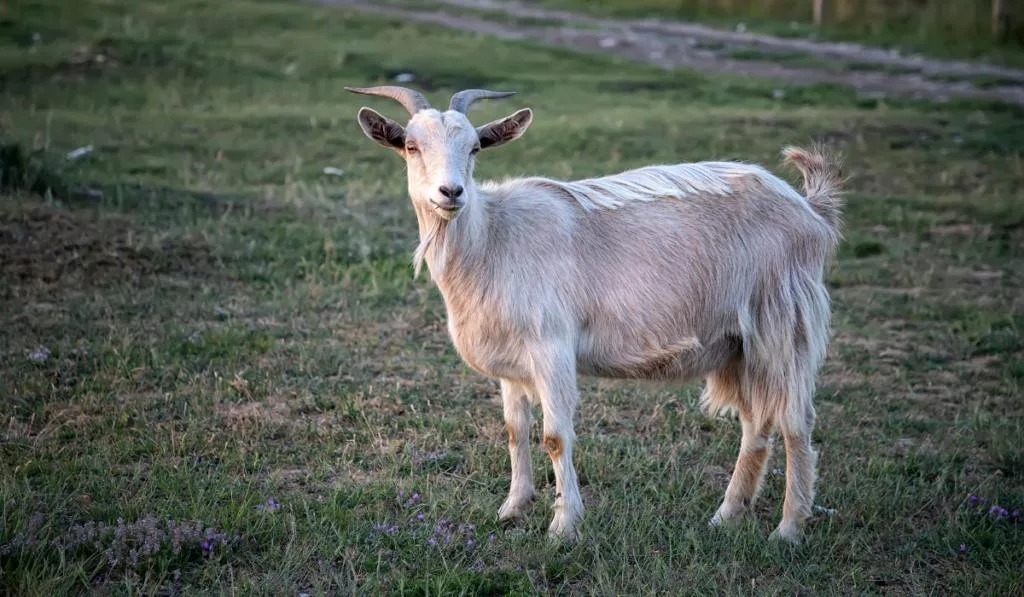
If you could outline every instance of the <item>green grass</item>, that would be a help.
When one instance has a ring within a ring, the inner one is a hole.
[[[1024,507],[1024,322],[1020,301],[1024,272],[1023,113],[994,105],[867,102],[836,88],[793,88],[776,100],[770,83],[678,73],[280,1],[98,2],[83,6],[52,0],[0,8],[0,122],[4,144],[20,144],[35,173],[64,181],[53,190],[7,188],[0,197],[0,588],[4,594],[380,594],[897,593],[1020,594],[1024,529],[964,505],[973,493],[1010,509]],[[401,108],[344,93],[343,85],[379,83],[409,71],[437,104],[460,87],[516,88],[520,95],[473,111],[479,123],[530,104],[537,118],[528,135],[482,160],[481,178],[527,173],[576,178],[650,163],[733,158],[775,165],[781,145],[823,138],[843,147],[852,177],[846,238],[830,275],[837,329],[817,396],[820,469],[817,503],[838,511],[810,521],[805,546],[791,550],[766,541],[781,512],[782,478],[770,473],[754,522],[716,534],[705,527],[723,492],[740,441],[737,422],[704,417],[694,405],[700,384],[678,388],[586,381],[576,455],[587,511],[583,543],[565,550],[544,541],[554,480],[540,449],[534,455],[541,498],[522,529],[502,529],[494,519],[508,485],[508,463],[497,386],[463,366],[447,339],[442,300],[424,279],[413,280],[410,256],[417,233],[400,162],[360,135],[354,113],[368,103],[398,117]],[[193,532],[179,548],[135,533],[166,531],[167,521],[198,521],[228,540],[205,552]],[[474,526],[475,547],[427,545],[440,519]],[[63,154],[88,144],[95,151],[72,162]],[[345,170],[341,177],[322,174],[327,165]],[[160,549],[131,556],[142,544]]]

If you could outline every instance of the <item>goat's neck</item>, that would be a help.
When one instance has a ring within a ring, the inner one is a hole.
[[[456,218],[446,221],[441,218],[429,208],[417,207],[416,212],[419,228],[420,242],[423,247],[423,259],[433,280],[440,284],[473,258],[474,254],[486,245],[487,198],[474,185],[467,189],[466,204]]]

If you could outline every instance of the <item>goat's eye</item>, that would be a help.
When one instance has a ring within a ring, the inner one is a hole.
[[[413,153],[419,150],[418,149],[414,144],[407,144],[405,148],[407,152],[412,153]]]
[[[471,155],[476,155],[480,150],[481,149],[479,145],[473,147],[470,152]]]

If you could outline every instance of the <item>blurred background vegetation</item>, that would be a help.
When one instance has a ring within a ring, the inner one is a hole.
[[[991,54],[1001,57],[1008,53],[1024,50],[1024,3],[1019,0],[820,0],[824,8],[821,29],[814,26],[814,6],[819,0],[540,0],[543,4],[565,8],[586,9],[624,16],[643,16],[660,15],[680,19],[702,20],[720,24],[743,22],[748,28],[780,35],[802,36],[816,34],[828,39],[849,40],[886,45],[898,45],[909,49],[942,55],[953,54],[976,56]],[[993,18],[994,8],[998,8],[999,17]]]

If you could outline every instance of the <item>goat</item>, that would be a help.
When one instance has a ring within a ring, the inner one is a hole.
[[[518,519],[535,496],[529,446],[530,402],[539,403],[543,414],[543,446],[552,461],[556,482],[554,514],[547,533],[557,539],[578,540],[583,507],[572,457],[575,435],[573,419],[578,402],[577,376],[685,382],[706,377],[700,405],[709,412],[738,411],[743,433],[738,458],[723,501],[709,524],[715,527],[739,519],[750,509],[762,481],[776,427],[782,432],[787,460],[783,517],[771,537],[797,543],[812,508],[817,455],[811,444],[815,379],[825,357],[830,325],[830,299],[823,279],[825,266],[841,238],[841,172],[836,158],[817,149],[785,148],[785,161],[799,168],[805,180],[804,196],[762,167],[736,162],[706,162],[645,167],[602,178],[565,182],[538,177],[477,184],[472,175],[478,151],[518,139],[531,124],[534,113],[528,108],[475,128],[466,111],[475,100],[507,97],[515,93],[465,89],[452,96],[447,112],[434,109],[420,92],[402,87],[345,88],[399,101],[411,115],[406,127],[364,106],[357,118],[364,135],[404,157],[408,171],[408,191],[418,220],[420,241],[413,257],[417,275],[424,262],[443,297],[451,340],[465,364],[483,375],[499,379],[511,461],[511,491],[497,513],[501,521]]]

